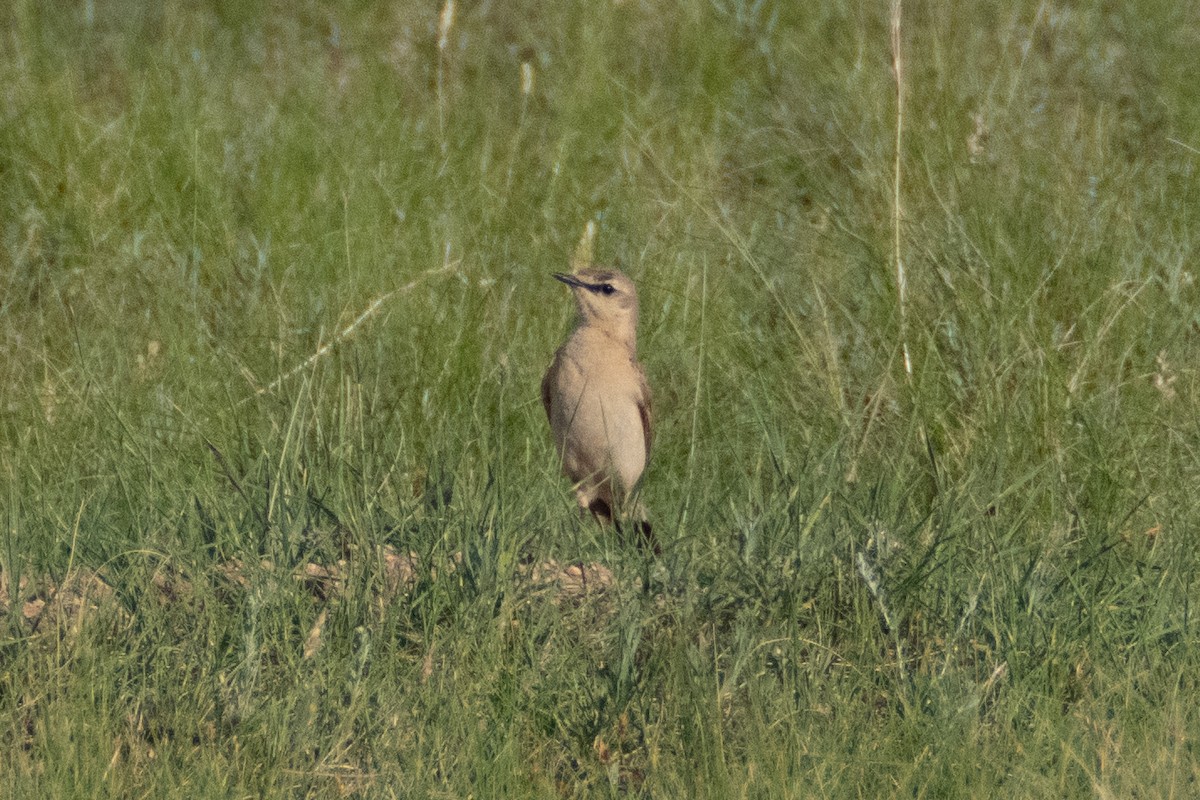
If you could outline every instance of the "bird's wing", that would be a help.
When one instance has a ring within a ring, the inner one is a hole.
[[[647,457],[649,454],[653,435],[652,404],[651,393],[646,378],[644,369],[640,363],[634,362],[638,381],[638,391],[637,402],[643,429]]]
[[[560,365],[561,351],[555,353],[555,357],[551,364],[548,368],[541,382],[541,398],[548,420],[552,420],[552,389],[558,369]]]

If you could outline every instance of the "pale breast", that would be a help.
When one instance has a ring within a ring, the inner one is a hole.
[[[639,404],[640,376],[628,359],[587,358],[588,353],[567,348],[557,365],[550,406],[550,422],[565,471],[574,482],[592,477],[615,476],[625,490],[631,489],[643,473],[647,457],[645,436]]]

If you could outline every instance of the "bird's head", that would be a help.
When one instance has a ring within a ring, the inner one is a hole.
[[[616,336],[632,339],[636,330],[638,311],[638,302],[636,289],[631,279],[619,270],[613,268],[593,267],[579,270],[574,274],[554,273],[553,277],[571,287],[578,305],[581,323],[585,325],[598,325]]]

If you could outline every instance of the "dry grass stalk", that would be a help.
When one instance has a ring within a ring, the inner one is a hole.
[[[533,65],[530,61],[526,60],[520,64],[521,84],[521,91],[523,98],[523,103],[527,102],[527,98],[532,94],[534,86],[534,78],[535,74]]]
[[[455,12],[455,0],[446,0],[439,17],[438,34],[438,57],[436,73],[436,85],[439,133],[443,155],[448,151],[448,145],[445,134],[446,105],[445,88],[445,72],[450,33],[453,27]]]
[[[577,273],[581,270],[592,266],[594,258],[594,248],[597,230],[595,220],[589,220],[586,224],[572,256],[570,264],[572,273]]]
[[[902,53],[902,0],[891,0],[890,17],[890,33],[893,73],[895,81],[896,107],[893,174],[893,256],[896,278],[901,341],[906,379],[910,384],[912,380],[912,364],[907,338],[906,300],[907,292],[907,280],[902,252],[901,233],[903,210],[901,198],[902,176],[902,154],[904,119],[904,77]]]
[[[455,4],[454,0],[446,0],[439,17],[438,37],[438,46],[439,52],[444,52],[448,46],[449,40],[449,35],[453,25],[455,13]]]
[[[309,368],[335,348],[351,338],[360,326],[379,312],[385,302],[398,295],[406,293],[414,288],[425,278],[435,274],[447,271],[453,267],[448,263],[440,267],[422,273],[405,285],[384,294],[372,301],[364,311],[360,313],[356,319],[344,328],[329,342],[324,343],[307,359],[273,381],[268,386],[257,389],[254,396],[261,396],[277,389],[284,383],[302,371]],[[246,398],[243,403],[253,398]]]

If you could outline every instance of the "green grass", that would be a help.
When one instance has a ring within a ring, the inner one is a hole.
[[[17,1],[0,12],[0,593],[0,795],[11,797],[1193,797],[1200,789],[1200,654],[1192,611],[1198,573],[1200,293],[1193,262],[1200,240],[1200,90],[1193,71],[1200,22],[1180,4],[909,3],[903,20],[905,108],[900,196],[908,289],[902,326],[892,261],[895,103],[886,2],[462,3],[439,50],[437,4]],[[665,551],[658,562],[577,518],[536,398],[539,377],[570,323],[571,301],[547,273],[565,268],[586,221],[595,219],[598,257],[628,270],[643,296],[640,348],[655,394],[657,438],[643,493]],[[605,564],[617,581],[604,595],[566,604],[520,576],[547,559]],[[84,606],[51,602],[34,627],[21,603],[96,574],[104,582]],[[411,586],[390,593],[379,546],[419,556]],[[292,573],[341,560],[342,589],[323,600]],[[322,647],[307,658],[304,644],[323,611]],[[533,91],[521,93],[521,62],[533,65]]]

